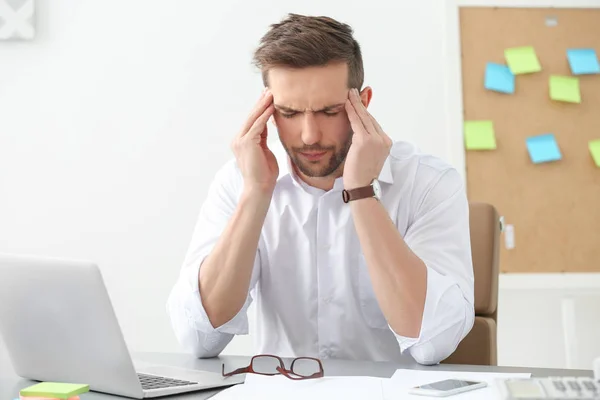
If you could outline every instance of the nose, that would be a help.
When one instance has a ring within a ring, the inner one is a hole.
[[[302,138],[303,143],[307,145],[313,145],[317,143],[321,140],[321,132],[314,114],[311,112],[306,112],[303,117]]]

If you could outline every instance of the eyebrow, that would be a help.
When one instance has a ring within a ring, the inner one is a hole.
[[[288,113],[298,113],[303,112],[286,106],[274,104],[276,105],[274,105],[277,110],[282,111]],[[337,103],[339,104],[335,104],[327,106],[319,110],[313,111],[314,112],[321,112],[332,111],[332,110],[345,105],[345,103]]]

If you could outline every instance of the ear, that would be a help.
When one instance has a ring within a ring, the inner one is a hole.
[[[360,95],[361,101],[365,107],[366,108],[368,108],[372,98],[373,92],[371,87],[367,86],[361,91],[359,95]]]

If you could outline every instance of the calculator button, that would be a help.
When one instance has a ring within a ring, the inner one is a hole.
[[[566,386],[560,381],[553,381],[554,388],[560,391],[565,392],[566,390]]]
[[[578,382],[574,381],[568,381],[569,386],[572,390],[580,392],[582,389]]]

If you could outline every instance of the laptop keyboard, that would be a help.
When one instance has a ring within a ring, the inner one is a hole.
[[[138,373],[138,377],[141,383],[143,390],[147,390],[167,388],[186,386],[198,384],[198,382],[187,381],[157,376]]]

